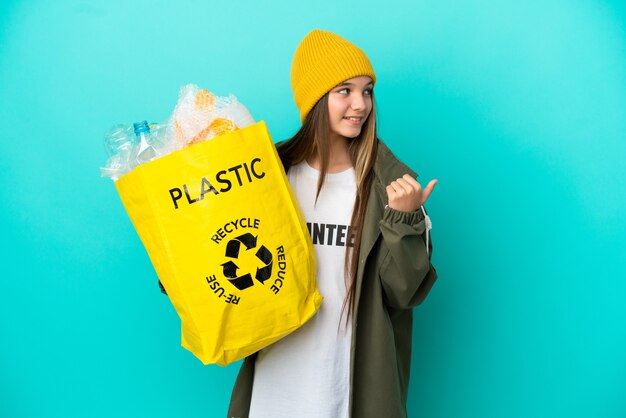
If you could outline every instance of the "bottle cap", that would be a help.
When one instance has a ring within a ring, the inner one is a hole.
[[[150,130],[149,126],[146,120],[143,120],[145,121],[134,123],[133,125],[135,134],[138,134],[142,132],[149,132]]]

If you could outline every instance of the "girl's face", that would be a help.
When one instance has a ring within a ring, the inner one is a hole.
[[[358,136],[364,123],[372,110],[372,98],[373,86],[372,79],[368,76],[359,76],[346,80],[330,90],[328,98],[329,121],[331,136],[338,135],[348,138],[354,138]]]

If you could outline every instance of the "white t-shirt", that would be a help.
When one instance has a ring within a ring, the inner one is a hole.
[[[311,234],[317,259],[317,278],[319,290],[324,299],[317,313],[303,326],[279,341],[259,352],[256,360],[250,414],[250,418],[348,418],[350,363],[351,323],[345,328],[345,313],[340,322],[341,309],[346,295],[344,268],[346,244],[352,245],[354,239],[349,228],[356,192],[355,171],[351,168],[339,173],[328,173],[316,204],[315,198],[319,173],[305,161],[290,168],[288,178],[302,210]]]

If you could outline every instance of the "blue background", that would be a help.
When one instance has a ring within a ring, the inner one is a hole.
[[[4,1],[0,7],[0,161],[2,265],[0,296],[0,417],[222,417],[225,413],[238,366],[204,366],[180,345],[180,322],[167,298],[158,292],[156,275],[109,179],[99,177],[99,167],[105,163],[102,136],[113,123],[167,119],[176,102],[179,87],[191,81],[220,95],[235,93],[257,120],[265,119],[275,140],[287,138],[300,126],[289,83],[290,63],[299,40],[314,27],[337,32],[367,51],[376,70],[380,137],[426,181],[437,177],[440,182],[427,205],[433,221],[434,261],[440,277],[425,303],[415,310],[413,363],[408,407],[411,417],[626,417],[626,281],[624,204],[626,141],[626,7],[623,1],[575,0],[429,1],[341,2],[322,0],[308,3],[219,1],[195,2],[137,1]]]

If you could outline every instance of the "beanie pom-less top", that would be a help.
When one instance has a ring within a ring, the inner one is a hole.
[[[310,111],[321,97],[341,82],[357,76],[370,76],[374,84],[376,80],[374,70],[367,56],[360,48],[338,35],[331,32],[315,29],[308,34],[297,47],[292,63],[291,74],[291,84],[295,101],[300,113],[300,119],[303,123]]]

